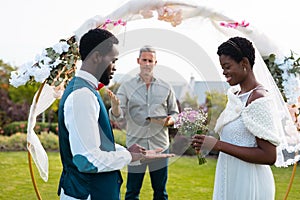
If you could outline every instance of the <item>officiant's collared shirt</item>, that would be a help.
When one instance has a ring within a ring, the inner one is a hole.
[[[135,143],[139,144],[147,149],[163,148],[165,151],[169,146],[169,141],[168,128],[156,122],[162,120],[169,115],[173,117],[174,121],[177,118],[178,110],[175,94],[171,86],[171,85],[160,79],[154,78],[149,88],[147,90],[146,85],[139,75],[132,79],[123,83],[118,90],[117,95],[120,100],[121,114],[117,119],[109,110],[110,116],[112,120],[119,122],[120,126],[122,120],[126,119],[127,126],[126,141],[126,145],[130,146]]]

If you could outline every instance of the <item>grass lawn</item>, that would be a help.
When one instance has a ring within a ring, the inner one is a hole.
[[[171,159],[169,168],[168,191],[170,200],[204,200],[211,199],[213,190],[213,185],[216,160],[208,158],[208,163],[202,166],[198,166],[196,157],[176,157]],[[21,199],[28,200],[37,199],[32,184],[28,167],[27,152],[0,152],[0,169],[1,173],[0,180],[0,199],[20,200]],[[50,166],[49,167],[49,179],[47,183],[43,182],[34,166],[36,181],[41,195],[44,200],[52,200],[59,199],[56,194],[61,168],[59,153],[55,152],[49,152],[48,154]],[[276,184],[276,200],[282,200],[284,197],[292,170],[292,167],[286,168],[278,168],[272,167],[273,172]],[[289,195],[288,200],[294,200],[299,199],[300,193],[300,166],[298,166],[293,185]],[[146,175],[141,193],[141,200],[151,200],[152,193],[149,176]],[[122,172],[124,180],[122,187],[122,199],[124,199],[126,176],[125,170]]]

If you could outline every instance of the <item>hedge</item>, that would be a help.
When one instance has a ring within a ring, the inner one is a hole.
[[[0,135],[0,151],[22,151],[27,150],[27,134],[19,132],[15,133],[10,136],[6,136]],[[42,144],[46,151],[57,151],[59,150],[59,146],[58,137],[57,135],[51,132],[41,132],[38,136]],[[125,146],[126,140],[126,135],[124,131],[114,129],[114,135],[116,143]]]
[[[17,122],[13,122],[3,127],[3,133],[6,137],[7,136],[13,135],[13,134],[18,132],[27,133],[27,121],[19,121]],[[52,124],[47,123],[37,122],[35,127],[34,129],[37,134],[39,134],[42,132],[51,132],[57,135],[58,133],[58,124],[56,123],[50,123]]]

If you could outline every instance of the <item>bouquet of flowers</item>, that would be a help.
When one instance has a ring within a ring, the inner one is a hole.
[[[174,126],[178,129],[178,133],[183,135],[186,136],[190,137],[195,134],[204,134],[208,131],[207,122],[207,113],[200,109],[198,110],[192,110],[192,108],[185,108],[178,116],[178,120],[176,121]],[[201,155],[200,150],[194,150],[196,151],[197,158],[198,156],[199,165],[206,163],[206,159]]]

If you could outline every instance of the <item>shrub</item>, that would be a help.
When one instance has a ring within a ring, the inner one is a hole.
[[[4,134],[4,135],[9,136],[17,132],[27,133],[27,121],[16,121],[18,122],[13,122],[7,125],[3,128]],[[34,129],[37,134],[39,134],[42,132],[51,132],[57,135],[58,133],[58,128],[57,130],[58,124],[56,123],[51,123],[49,126],[49,123],[47,123],[37,122],[35,127]]]
[[[0,135],[0,151],[22,151],[27,150],[27,134],[21,133],[22,132],[18,132],[10,136],[6,136]],[[46,151],[58,151],[59,149],[59,145],[58,136],[55,134],[51,132],[41,132],[38,136],[42,144]],[[123,131],[114,129],[114,132],[115,142],[125,147],[126,145],[126,135]]]
[[[22,133],[18,132],[10,136],[0,136],[0,150],[3,151],[22,151],[27,150],[27,134]],[[42,144],[46,151],[53,150],[58,150],[58,136],[53,133],[42,132],[39,136],[38,134],[38,136]]]
[[[43,146],[46,150],[56,151],[59,150],[59,145],[58,136],[51,132],[49,132],[51,133],[43,132],[39,135],[38,136]]]
[[[27,135],[19,132],[11,136],[0,136],[0,145],[1,151],[17,151],[26,150],[27,139]]]

